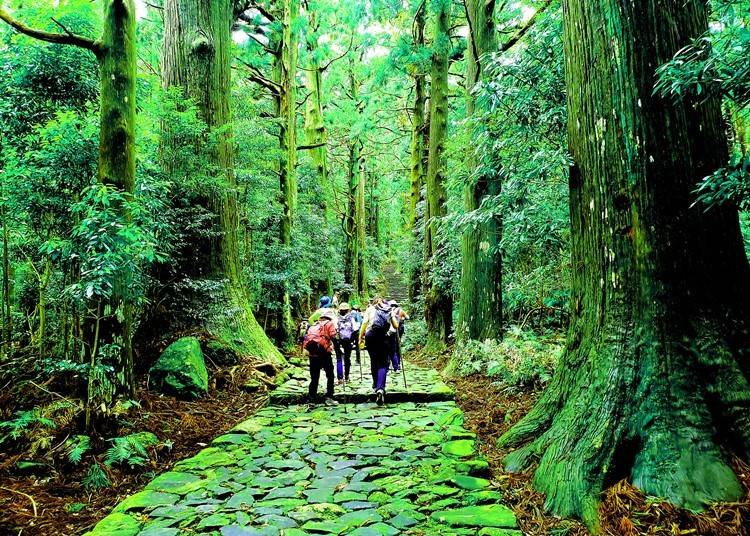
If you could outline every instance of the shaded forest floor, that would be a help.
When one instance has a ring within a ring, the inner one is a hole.
[[[465,377],[450,378],[445,380],[455,388],[457,405],[465,414],[465,427],[477,434],[479,451],[488,459],[493,480],[504,494],[504,503],[512,508],[524,533],[533,536],[585,536],[590,533],[579,521],[558,518],[545,512],[543,496],[534,490],[531,483],[533,470],[520,474],[511,474],[504,471],[502,460],[507,453],[496,446],[497,439],[529,411],[541,394],[541,389],[522,392],[509,392],[496,382],[480,373]],[[743,502],[717,505],[700,515],[676,508],[669,504],[646,496],[624,479],[607,491],[600,508],[603,533],[609,536],[750,536],[750,466],[735,458],[734,464],[745,491]],[[412,359],[426,366],[431,365],[441,370],[447,365],[450,354],[430,355],[418,351]]]
[[[265,404],[267,397],[265,392],[248,393],[241,388],[251,375],[252,364],[245,367],[221,367],[211,370],[211,388],[208,396],[195,402],[182,401],[148,392],[144,383],[135,395],[142,407],[134,411],[114,429],[102,434],[108,436],[120,436],[135,432],[149,431],[155,434],[161,442],[169,442],[170,447],[161,446],[151,450],[147,467],[132,469],[106,469],[113,486],[87,492],[82,483],[86,467],[59,463],[51,464],[45,473],[18,475],[15,468],[18,461],[25,459],[23,454],[0,452],[0,535],[49,535],[70,536],[82,534],[91,528],[125,497],[139,490],[157,474],[169,469],[177,462],[194,455],[209,443]],[[0,408],[5,414],[9,407],[31,407],[44,404],[55,397],[29,385],[10,398],[10,391],[6,392],[0,401]]]

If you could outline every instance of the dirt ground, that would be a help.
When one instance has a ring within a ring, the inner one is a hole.
[[[105,437],[115,437],[138,431],[151,431],[162,441],[171,441],[171,448],[162,447],[151,452],[150,466],[134,470],[105,468],[113,486],[88,493],[81,484],[84,471],[74,467],[56,464],[44,475],[19,476],[14,474],[13,468],[22,455],[0,452],[0,535],[37,536],[78,536],[91,528],[125,497],[140,489],[158,473],[165,471],[181,460],[194,455],[214,439],[254,412],[265,403],[265,393],[247,393],[240,389],[246,372],[236,367],[231,369],[218,369],[213,371],[209,396],[201,400],[188,402],[149,393],[142,384],[136,398],[142,406],[120,428],[106,431]]]
[[[465,427],[477,433],[481,452],[488,458],[492,473],[492,480],[496,482],[505,495],[505,503],[513,508],[523,532],[530,536],[584,536],[590,533],[579,521],[560,519],[545,512],[543,496],[534,490],[531,484],[533,469],[520,475],[504,472],[502,460],[506,452],[496,446],[497,439],[531,409],[541,393],[537,391],[518,393],[508,392],[487,377],[480,374],[448,380],[457,392],[457,402],[465,414]],[[742,502],[716,505],[700,515],[676,508],[667,503],[645,496],[628,482],[623,480],[605,492],[600,508],[603,534],[612,536],[750,536],[750,467],[735,458],[734,465],[746,492]],[[417,359],[442,369],[448,359],[446,354],[437,357],[421,356]]]

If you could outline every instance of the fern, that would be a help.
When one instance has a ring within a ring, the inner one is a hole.
[[[91,449],[90,441],[90,437],[83,435],[77,435],[67,441],[66,442],[66,452],[68,460],[72,463],[76,465],[80,463],[83,455]]]
[[[94,463],[88,470],[82,481],[84,488],[89,491],[103,488],[111,486],[111,482],[105,471],[103,469],[98,463]]]
[[[158,439],[152,432],[139,432],[126,436],[112,439],[113,446],[105,453],[105,465],[110,466],[118,464],[126,463],[131,466],[137,466],[144,465],[148,460],[148,447],[158,444]]]
[[[0,437],[0,445],[9,439],[13,440],[17,440],[28,435],[33,431],[39,428],[53,429],[57,426],[54,421],[48,418],[42,416],[40,408],[35,408],[31,410],[16,412],[16,418],[8,421],[0,421],[0,430],[8,431]]]

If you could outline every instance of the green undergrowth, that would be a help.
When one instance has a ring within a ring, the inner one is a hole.
[[[513,390],[522,390],[542,387],[550,380],[559,357],[563,349],[564,338],[560,333],[540,334],[530,331],[523,331],[516,327],[510,327],[502,341],[492,340],[479,341],[471,340],[457,342],[444,372],[449,376],[466,376],[474,374],[483,374],[497,381],[507,388]]]

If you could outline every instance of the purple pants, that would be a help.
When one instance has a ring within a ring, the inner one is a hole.
[[[373,379],[374,390],[385,390],[388,370],[389,366],[389,343],[387,335],[379,336],[368,333],[365,337],[367,349],[371,360],[371,371]]]

